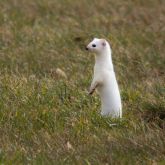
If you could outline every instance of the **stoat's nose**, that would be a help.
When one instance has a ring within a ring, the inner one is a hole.
[[[88,47],[86,47],[86,50],[88,50]]]

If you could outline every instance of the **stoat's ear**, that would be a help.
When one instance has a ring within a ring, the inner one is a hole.
[[[105,39],[101,39],[102,46],[104,46],[105,48],[106,44],[106,40]]]

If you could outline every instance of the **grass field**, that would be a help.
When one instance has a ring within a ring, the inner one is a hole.
[[[11,165],[27,164],[42,165],[57,164],[104,165],[125,165],[144,164],[161,165],[165,164],[165,0],[128,0],[124,1],[120,0],[103,0],[99,1],[93,0],[34,0],[1,0],[0,3],[0,164]],[[86,52],[84,48],[93,37],[106,38],[111,44],[113,52],[113,60],[122,97],[123,107],[123,119],[115,121],[109,118],[104,118],[100,116],[100,101],[97,94],[91,97],[86,94],[91,81],[94,62],[94,56]],[[56,72],[57,68],[61,69],[66,75]],[[114,122],[119,124],[116,126],[110,126]]]

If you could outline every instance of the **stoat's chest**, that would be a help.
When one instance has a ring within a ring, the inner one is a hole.
[[[109,67],[109,65],[106,66],[102,66],[95,64],[94,69],[94,75],[97,76],[101,77],[106,76],[110,74],[114,74],[114,72],[113,68]]]

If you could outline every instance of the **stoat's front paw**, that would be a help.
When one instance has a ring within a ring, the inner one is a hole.
[[[90,95],[92,95],[94,93],[95,89],[90,89],[88,93]]]

